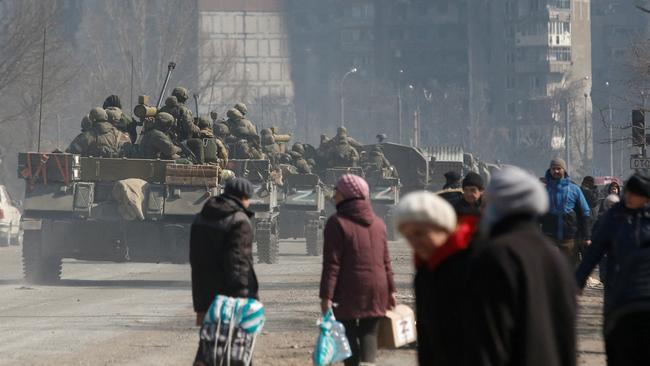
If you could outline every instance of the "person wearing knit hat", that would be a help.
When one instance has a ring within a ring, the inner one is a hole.
[[[582,261],[576,272],[576,279],[580,288],[584,288],[592,271],[600,263],[602,258],[607,257],[603,268],[607,274],[604,278],[604,321],[603,328],[608,365],[644,365],[648,363],[648,340],[642,336],[650,327],[650,272],[648,266],[650,257],[650,176],[637,171],[625,184],[622,202],[617,203],[601,217],[594,230],[593,242],[586,250]]]
[[[546,187],[550,205],[549,213],[541,219],[542,231],[549,237],[555,241],[557,246],[566,256],[573,266],[577,266],[578,260],[578,249],[584,244],[589,246],[591,235],[590,229],[591,217],[591,209],[581,189],[576,184],[572,182],[567,171],[566,163],[560,158],[553,158],[545,175]]]
[[[548,198],[542,185],[537,178],[517,167],[507,166],[494,173],[485,193],[486,211],[483,220],[489,222],[484,244],[473,258],[467,286],[467,302],[469,311],[465,314],[465,365],[576,365],[575,329],[576,315],[575,286],[572,280],[572,271],[566,260],[551,241],[539,229],[537,218],[548,210]]]
[[[195,218],[192,224],[190,234],[190,257],[193,305],[197,315],[196,324],[201,326],[205,315],[216,295],[241,298],[258,298],[258,281],[253,266],[253,225],[250,219],[254,214],[248,208],[254,191],[251,182],[242,178],[232,178],[226,183],[223,194],[208,199],[201,211]]]
[[[424,191],[416,191],[403,196],[394,210],[395,226],[413,249],[416,272],[414,283],[418,341],[418,359],[420,365],[459,365],[463,363],[464,349],[464,331],[461,327],[464,315],[459,309],[463,309],[465,305],[466,288],[465,275],[469,266],[469,244],[477,228],[478,217],[457,217],[453,207],[444,199],[435,194]]]
[[[459,173],[455,171],[449,171],[444,174],[446,181],[446,182],[442,189],[444,190],[447,189],[454,189],[461,188],[461,177]]]
[[[324,231],[323,263],[319,294],[323,314],[332,310],[337,320],[343,322],[352,353],[351,357],[345,361],[345,365],[374,364],[377,353],[377,335],[380,318],[385,317],[386,311],[396,306],[396,290],[388,247],[385,223],[373,211],[369,196],[369,187],[364,179],[356,175],[345,174],[337,182],[334,197],[337,212],[327,220]],[[332,309],[332,303],[339,304]]]
[[[481,214],[482,197],[485,187],[484,179],[478,174],[473,172],[468,172],[462,182],[462,199],[451,202],[458,216],[480,216]]]

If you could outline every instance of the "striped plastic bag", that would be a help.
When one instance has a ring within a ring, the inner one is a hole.
[[[320,331],[316,344],[313,356],[313,361],[315,366],[324,366],[343,361],[352,356],[352,354],[348,340],[345,334],[345,328],[342,323],[336,321],[331,308],[327,313],[322,316],[318,323]]]
[[[254,299],[235,298],[218,295],[213,301],[204,319],[201,329],[199,346],[194,365],[217,366],[247,366],[251,364],[257,334],[261,332],[265,322],[264,307],[262,303]]]

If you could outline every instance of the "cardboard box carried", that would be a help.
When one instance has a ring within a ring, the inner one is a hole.
[[[385,317],[380,320],[378,339],[379,348],[399,348],[414,342],[417,340],[415,321],[415,316],[413,310],[409,307],[405,305],[397,305],[395,309],[387,312]]]

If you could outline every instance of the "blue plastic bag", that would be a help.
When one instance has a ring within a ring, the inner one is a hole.
[[[339,322],[335,318],[331,309],[327,313],[323,315],[318,324],[320,329],[320,333],[317,340],[315,350],[313,356],[313,361],[315,366],[324,366],[343,361],[352,356],[352,354],[349,343],[345,334],[345,327]]]

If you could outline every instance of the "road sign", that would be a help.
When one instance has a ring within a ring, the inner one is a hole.
[[[630,161],[630,168],[633,169],[650,169],[650,158],[631,158]]]

